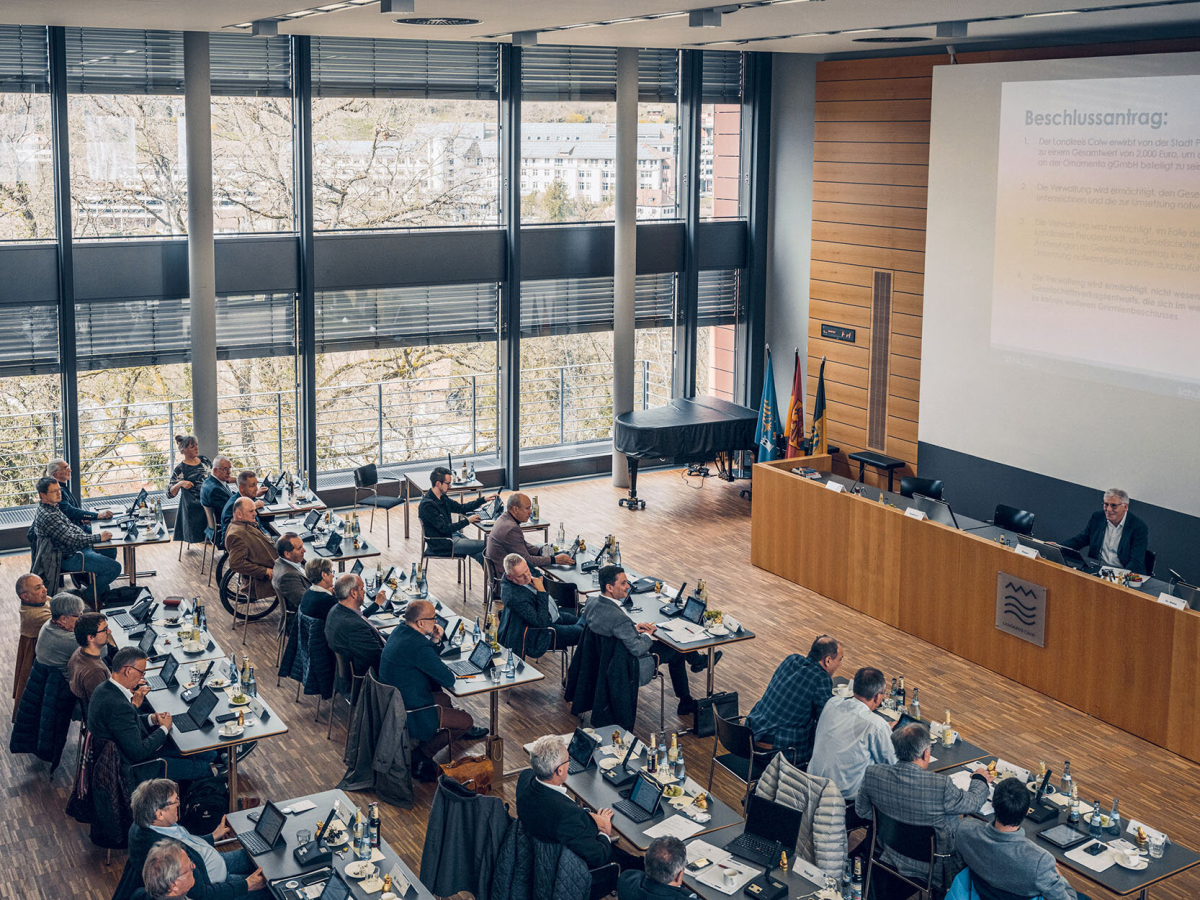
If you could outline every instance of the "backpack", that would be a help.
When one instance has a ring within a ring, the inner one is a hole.
[[[181,803],[179,822],[187,831],[195,835],[208,835],[214,831],[229,808],[228,782],[222,778],[210,777],[195,781],[185,791]]]

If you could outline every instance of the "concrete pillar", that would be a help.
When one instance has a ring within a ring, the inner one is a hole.
[[[613,396],[614,416],[633,411],[634,405],[636,235],[638,72],[638,51],[634,48],[618,48],[617,53],[617,80],[615,202],[613,376]],[[612,464],[613,485],[620,488],[628,488],[629,480],[625,455],[614,449]]]
[[[212,458],[218,454],[215,262],[214,239],[209,39],[208,33],[184,32],[185,132],[188,201],[188,251],[193,427],[201,453]]]

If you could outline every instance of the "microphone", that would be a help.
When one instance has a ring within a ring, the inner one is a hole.
[[[859,475],[850,490],[850,494],[857,494],[861,493],[861,489],[859,489],[859,483],[863,480],[865,472],[865,466],[860,469]]]
[[[1173,569],[1167,569],[1172,577],[1168,582],[1168,593],[1172,590],[1175,583],[1184,581],[1183,577]]]

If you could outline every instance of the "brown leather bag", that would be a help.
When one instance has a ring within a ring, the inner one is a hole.
[[[443,773],[459,782],[463,787],[471,790],[480,795],[486,795],[490,793],[494,772],[493,762],[486,756],[468,756],[440,766]]]

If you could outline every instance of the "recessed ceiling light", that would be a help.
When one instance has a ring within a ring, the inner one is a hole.
[[[1078,14],[1081,10],[1060,10],[1062,11],[1057,11],[1029,14],[1024,15],[1023,18],[1034,18],[1059,16]]]
[[[928,41],[932,39],[927,37],[915,36],[886,36],[884,37],[855,38],[853,42],[876,43],[911,43]]]
[[[402,25],[427,26],[463,26],[480,24],[480,19],[456,17],[408,17],[395,19],[394,23]]]
[[[380,13],[385,14],[410,14],[415,12],[415,0],[380,0]]]
[[[722,13],[716,9],[698,9],[689,11],[689,27],[696,28],[713,28],[720,27],[722,23]]]

